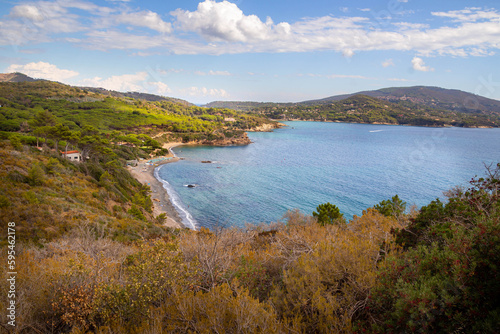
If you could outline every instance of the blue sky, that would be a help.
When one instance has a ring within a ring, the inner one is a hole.
[[[137,1],[91,1],[69,0],[45,1],[10,1],[0,0],[0,71],[4,73],[18,71],[32,76],[80,86],[95,86],[122,91],[138,91],[180,98],[196,103],[223,100],[294,102],[353,92],[397,86],[429,85],[457,89],[500,100],[500,9],[497,1],[431,1],[427,0],[349,1],[242,0],[232,1],[199,0]]]

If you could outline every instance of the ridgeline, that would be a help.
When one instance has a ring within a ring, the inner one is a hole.
[[[334,96],[322,99],[293,103],[264,103],[250,102],[222,101],[209,103],[205,106],[229,107],[239,110],[256,113],[278,120],[303,120],[326,121],[377,124],[390,124],[440,127],[445,126],[468,127],[500,127],[500,101],[491,99],[461,91],[432,87],[418,86],[416,87],[406,87],[388,88],[372,91],[366,91],[350,94]]]

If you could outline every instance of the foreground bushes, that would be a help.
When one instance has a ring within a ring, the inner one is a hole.
[[[499,282],[500,244],[498,177],[500,170],[499,166],[484,179],[473,181],[470,189],[453,191],[447,204],[434,202],[419,212],[408,214],[383,209],[402,202],[397,198],[382,203],[348,222],[335,218],[331,223],[319,224],[314,218],[295,211],[286,214],[284,221],[266,226],[249,226],[245,229],[223,229],[192,231],[176,231],[161,237],[126,243],[109,240],[98,223],[74,229],[69,234],[38,247],[20,245],[19,258],[17,326],[13,332],[64,333],[347,333],[383,333],[432,332],[495,333],[500,330]],[[4,306],[8,284],[3,279],[0,283],[0,297]],[[3,313],[2,324],[7,324]]]

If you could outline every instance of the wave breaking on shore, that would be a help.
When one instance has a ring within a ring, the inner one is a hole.
[[[178,213],[181,219],[183,225],[190,229],[197,230],[197,225],[196,221],[185,207],[176,191],[173,188],[168,181],[162,179],[159,175],[159,169],[163,166],[160,166],[154,169],[154,175],[157,180],[161,182],[169,197],[172,204]]]

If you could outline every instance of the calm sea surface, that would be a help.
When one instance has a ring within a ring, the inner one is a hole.
[[[329,202],[337,205],[347,218],[361,214],[363,210],[397,194],[406,202],[420,207],[439,197],[444,199],[443,192],[457,185],[465,185],[475,175],[484,176],[484,163],[488,164],[500,162],[500,129],[427,128],[417,127],[308,122],[287,122],[288,127],[276,130],[271,133],[248,133],[253,145],[234,147],[181,146],[173,150],[185,160],[159,167],[156,174],[164,183],[186,226],[190,227],[211,226],[215,224],[243,226],[245,222],[269,222],[279,220],[287,210],[297,208],[310,215],[319,204]],[[188,188],[187,184],[194,184],[196,188]]]

